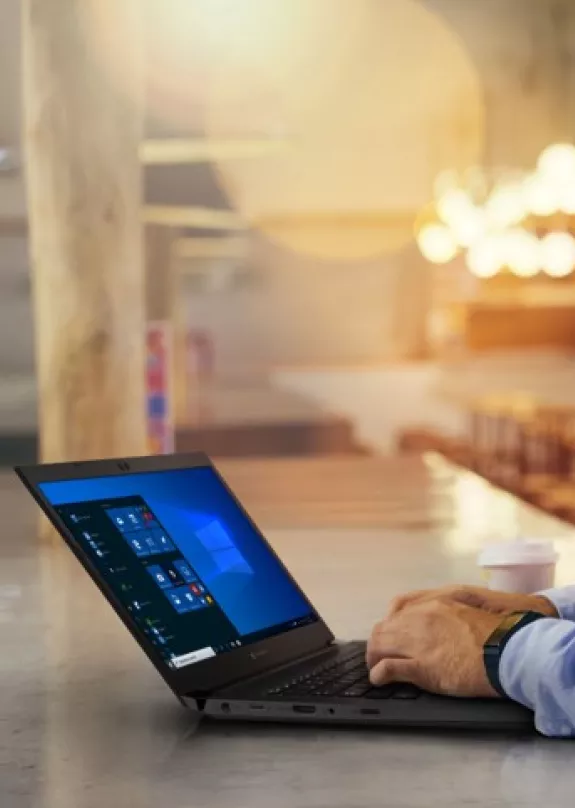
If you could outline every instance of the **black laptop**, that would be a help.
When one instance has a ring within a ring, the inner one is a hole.
[[[523,729],[533,728],[533,714],[508,700],[455,700],[428,694],[408,685],[370,686],[365,661],[365,642],[339,643],[205,455],[196,454],[33,466],[15,470],[180,701],[214,719],[480,728]]]

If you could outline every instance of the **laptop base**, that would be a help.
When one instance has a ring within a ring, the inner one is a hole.
[[[395,727],[420,727],[453,729],[534,732],[533,713],[511,701],[460,699],[433,696],[425,694],[416,702],[386,702],[375,705],[372,701],[365,699],[347,699],[345,703],[334,701],[300,701],[292,703],[257,700],[242,701],[215,698],[207,700],[203,712],[207,717],[218,720],[316,724],[332,724],[365,726],[372,725]]]
[[[340,724],[448,728],[529,732],[534,730],[533,713],[517,703],[502,699],[461,699],[433,695],[407,685],[398,685],[368,690],[367,694],[357,698],[346,695],[322,695],[300,693],[296,696],[290,695],[293,688],[277,687],[281,682],[299,682],[309,677],[311,671],[323,670],[325,682],[334,671],[334,662],[356,658],[360,650],[362,662],[365,657],[365,643],[352,642],[333,645],[315,657],[284,667],[279,670],[213,694],[207,698],[203,711],[205,715],[218,720],[263,721],[318,724]]]

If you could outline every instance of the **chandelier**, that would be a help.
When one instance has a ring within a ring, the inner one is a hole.
[[[500,173],[491,180],[480,168],[470,169],[462,176],[449,173],[441,175],[435,183],[433,203],[421,213],[416,226],[416,240],[423,257],[435,264],[447,264],[459,255],[463,255],[467,267],[476,277],[487,279],[506,271],[523,278],[531,278],[542,272],[553,278],[563,278],[575,271],[575,146],[568,143],[555,143],[541,153],[533,173]]]

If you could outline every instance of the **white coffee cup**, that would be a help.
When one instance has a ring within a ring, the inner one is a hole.
[[[507,592],[530,594],[553,587],[558,554],[552,541],[538,540],[525,538],[512,541],[487,545],[479,555],[478,563],[483,569],[484,577],[490,589]]]

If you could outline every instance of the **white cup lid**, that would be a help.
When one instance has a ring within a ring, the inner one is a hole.
[[[552,541],[530,539],[518,539],[520,540],[492,544],[485,547],[478,557],[478,564],[483,567],[555,564],[558,559],[558,554]]]

